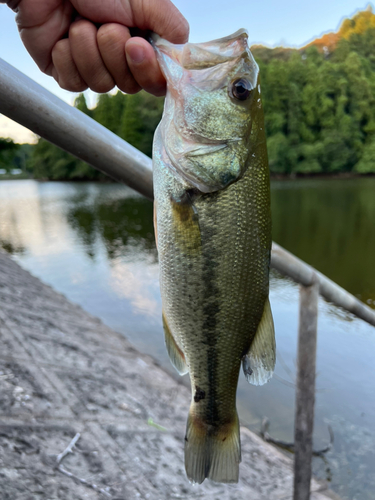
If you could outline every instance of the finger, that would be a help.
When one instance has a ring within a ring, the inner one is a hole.
[[[68,2],[39,2],[38,7],[36,9],[33,1],[26,2],[23,0],[20,4],[16,18],[17,23],[21,38],[26,48],[41,70],[48,75],[52,75],[52,61],[51,56],[52,50],[55,45],[68,31],[73,12],[73,6]]]
[[[141,2],[133,0],[131,4],[134,15],[135,26],[142,29],[151,30],[173,43],[179,44],[188,42],[189,30],[189,25],[187,21],[184,17],[170,0],[145,0]]]
[[[131,0],[116,2],[82,2],[82,0],[71,0],[72,4],[81,15],[94,22],[105,23],[118,23],[130,27],[135,27],[145,30],[151,30],[163,37],[174,43],[184,43],[188,40],[189,30],[189,26],[186,20],[170,0]],[[112,5],[116,3],[116,8]]]
[[[8,7],[17,12],[18,6],[21,0],[0,0],[0,3],[6,3]]]
[[[87,85],[83,79],[82,79],[74,62],[71,52],[69,39],[63,39],[56,43],[56,44],[52,50],[52,75],[58,83],[60,87],[66,90],[76,92],[81,92],[87,89]]]
[[[142,89],[138,84],[129,70],[125,54],[125,44],[131,36],[127,27],[113,23],[109,23],[101,26],[97,33],[97,40],[100,53],[104,63],[107,69],[112,76],[118,88],[124,92],[132,95]]]
[[[139,85],[148,92],[157,96],[165,95],[166,89],[166,85],[165,80],[160,70],[154,50],[148,42],[142,38],[134,37],[127,41],[125,48],[126,56],[130,71]]]
[[[75,63],[80,74],[83,79],[92,90],[99,93],[104,93],[109,91],[115,86],[115,82],[106,67],[101,57],[97,41],[97,29],[92,23],[86,20],[80,20],[71,24],[69,32],[69,38],[72,56]]]

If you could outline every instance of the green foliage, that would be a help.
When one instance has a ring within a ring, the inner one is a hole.
[[[150,157],[152,156],[152,145],[154,132],[161,119],[163,110],[164,100],[153,96],[143,91],[138,94],[132,95],[127,95],[127,103],[124,111],[120,136],[135,147]]]
[[[0,168],[5,169],[7,173],[14,167],[13,162],[15,155],[19,145],[15,144],[11,139],[6,139],[0,138]]]
[[[151,156],[153,135],[155,129],[161,118],[163,107],[163,99],[157,98],[144,92],[133,95],[128,95],[118,92],[114,95],[108,94],[100,95],[96,106],[93,110],[88,109],[84,94],[79,95],[75,101],[75,106],[81,111],[90,116],[107,128],[124,139],[147,155]],[[36,178],[58,180],[103,180],[108,178],[94,169],[92,167],[44,140],[40,139],[37,145],[33,147],[32,153],[27,163],[27,169]]]
[[[8,138],[0,138],[0,152],[7,151],[14,151],[18,149],[19,145],[15,143],[10,139]]]
[[[28,144],[24,144],[22,145],[14,143],[11,139],[7,138],[0,138],[0,168],[5,169],[8,174],[12,169],[20,169],[25,171],[25,167],[27,159],[31,152],[33,146]]]
[[[105,94],[100,95],[98,99],[97,105],[92,111],[92,116],[94,119],[117,135],[121,135],[120,133],[122,125],[122,121],[127,100],[127,96],[118,91],[115,95]]]
[[[345,36],[338,41],[334,52],[329,53],[319,50],[317,46],[311,45],[301,50],[268,49],[256,47],[255,51],[261,71],[266,130],[271,172],[287,174],[354,172],[363,173],[374,172],[375,148],[372,138],[375,134],[375,18],[371,10],[367,10],[363,16],[358,15],[352,24],[344,25]]]
[[[80,94],[75,100],[74,103],[74,107],[75,107],[80,111],[92,117],[92,111],[88,108],[86,100],[84,94]]]
[[[13,158],[13,167],[17,169],[19,169],[25,172],[26,170],[26,166],[28,159],[30,156],[32,152],[34,146],[30,144],[21,144],[17,149]]]
[[[355,166],[354,170],[359,173],[364,174],[375,173],[375,136],[370,142],[365,145],[363,151],[362,156],[358,163]]]
[[[81,161],[45,140],[41,138],[33,149],[32,153],[27,163],[27,169],[36,179],[66,180],[99,179],[104,178],[104,175],[94,169],[84,162]]]
[[[120,135],[132,145],[138,149],[141,143],[142,139],[143,127],[144,125],[141,119],[140,115],[142,104],[142,95],[137,94],[127,96],[126,106],[124,111],[121,130]]]

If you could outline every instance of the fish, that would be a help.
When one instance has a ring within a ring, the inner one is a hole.
[[[153,145],[154,223],[160,270],[160,286],[162,301],[162,316],[166,347],[172,364],[181,376],[189,372],[192,394],[185,435],[185,470],[190,483],[201,483],[207,478],[220,483],[238,483],[241,455],[239,420],[236,408],[236,393],[241,363],[248,382],[261,386],[271,378],[275,364],[275,334],[269,299],[269,275],[271,244],[270,183],[258,66],[249,50],[247,30],[242,29],[231,35],[211,42],[176,45],[153,34],[152,40],[158,62],[167,83],[167,91],[162,118],[155,132]]]

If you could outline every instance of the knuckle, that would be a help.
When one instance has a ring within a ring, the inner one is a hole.
[[[75,82],[70,80],[66,80],[59,78],[58,85],[63,89],[72,92],[81,92],[87,89],[89,87],[82,82]]]
[[[145,90],[149,93],[157,97],[165,96],[166,92],[166,85],[165,81],[149,81],[143,85],[144,90]]]
[[[52,59],[56,59],[55,58],[65,54],[69,48],[69,42],[67,39],[63,39],[56,42],[56,43],[52,49],[51,53]]]
[[[77,20],[72,23],[69,30],[69,36],[71,35],[75,36],[79,36],[81,35],[83,30],[86,30],[92,26],[94,26],[89,21],[85,20]]]
[[[187,20],[183,17],[182,16],[178,23],[173,22],[173,25],[171,21],[170,27],[171,27],[169,31],[169,39],[173,40],[174,43],[185,43],[188,41],[190,29],[189,22],[188,24]]]
[[[113,89],[114,85],[95,85],[95,84],[90,86],[90,89],[94,92],[99,94],[103,94],[108,92]]]
[[[99,44],[102,43],[106,43],[111,39],[114,32],[114,29],[109,25],[103,25],[98,29],[97,36],[97,40]]]
[[[74,73],[71,71],[65,72],[61,72],[56,71],[56,75],[54,77],[57,82],[62,89],[73,92],[81,92],[87,89],[88,87],[87,85],[78,73]]]
[[[165,86],[163,87],[154,88],[150,89],[146,89],[146,91],[152,94],[157,97],[161,97],[165,96],[166,92],[166,88]]]
[[[98,30],[97,35],[98,39],[105,40],[116,38],[119,36],[121,36],[125,33],[130,34],[128,29],[118,24],[110,23],[109,23],[102,25]]]
[[[97,93],[104,93],[108,92],[113,89],[115,85],[113,80],[112,79],[108,73],[108,76],[106,75],[101,78],[101,79],[91,82],[90,87],[90,89]]]
[[[69,31],[69,37],[75,38],[76,37],[80,35],[81,31],[81,29],[79,25],[80,21],[76,21],[71,24]]]
[[[133,69],[133,75],[136,82],[143,88],[148,92],[155,95],[165,95],[165,91],[166,85],[165,80],[158,67],[156,64],[148,64],[147,66],[139,68]]]
[[[130,80],[123,81],[118,83],[117,85],[119,89],[123,92],[127,94],[136,94],[143,88],[132,79],[128,79]]]

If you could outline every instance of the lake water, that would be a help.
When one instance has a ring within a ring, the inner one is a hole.
[[[139,350],[151,354],[168,371],[173,372],[165,351],[161,320],[161,302],[158,283],[158,265],[152,226],[152,204],[126,187],[114,184],[38,182],[37,181],[0,181],[0,244],[21,265],[116,330],[124,334]],[[334,447],[323,459],[314,457],[314,474],[331,481],[331,487],[345,499],[373,500],[375,488],[375,384],[374,375],[375,329],[320,299],[319,309],[316,406],[314,445],[315,449],[324,448],[329,439],[327,426],[331,424],[335,438]],[[375,178],[344,180],[303,180],[272,182],[273,239],[375,308]],[[258,433],[263,415],[271,420],[270,435],[288,441],[293,440],[295,366],[298,322],[298,287],[288,279],[272,274],[270,296],[275,322],[277,342],[277,364],[274,378],[264,387],[251,387],[241,374],[238,392],[238,405],[241,422]]]

